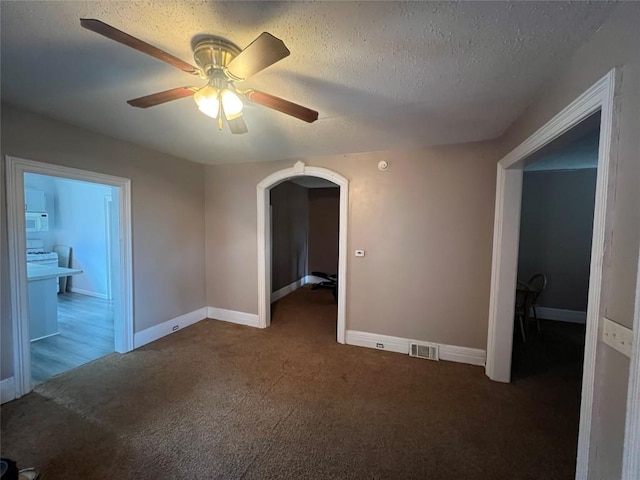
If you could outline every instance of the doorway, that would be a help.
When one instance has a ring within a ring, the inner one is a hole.
[[[326,338],[330,342],[335,341],[337,324],[336,318],[338,295],[337,288],[339,230],[339,186],[331,182],[318,177],[304,176],[285,181],[270,189],[271,235],[272,254],[271,263],[272,268],[271,315],[272,321],[295,323],[296,328],[302,327],[302,323],[307,324],[307,331],[312,329]]]
[[[97,260],[99,264],[98,270],[111,270],[112,299],[108,299],[108,289],[103,285],[105,291],[91,298],[110,301],[112,310],[112,350],[123,354],[133,349],[131,229],[130,180],[118,177],[7,156],[7,189],[10,273],[12,280],[11,304],[13,323],[14,370],[16,397],[26,394],[33,389],[32,375],[30,320],[30,283],[47,283],[48,279],[30,275],[25,256],[28,237],[25,218],[25,177],[38,176],[51,177],[51,182],[74,183],[82,188],[98,189],[95,212],[105,213],[105,197],[110,197],[116,208],[111,209],[110,223],[98,213],[93,220],[100,222],[100,231],[104,234],[105,222],[112,225],[110,241],[103,238],[103,243],[109,244],[111,259],[106,254]],[[58,294],[49,295],[51,288],[45,288],[55,312],[58,308]],[[88,287],[77,282],[76,286],[80,291],[70,293],[89,294]],[[86,224],[75,225],[75,229],[86,234]],[[53,238],[49,236],[45,240],[53,245]],[[90,259],[83,269],[88,271]],[[65,290],[73,288],[73,281]],[[67,272],[73,274],[82,268]],[[80,196],[86,199],[86,191]],[[87,202],[81,201],[82,206],[86,206]],[[54,279],[53,288],[57,289]],[[77,223],[75,218],[70,223]]]
[[[612,153],[613,129],[615,109],[616,71],[612,70],[604,77],[521,144],[508,154],[498,163],[490,303],[487,348],[486,374],[494,381],[507,382],[511,381],[511,367],[514,321],[513,315],[516,296],[518,249],[522,192],[523,170],[530,156],[596,112],[600,111],[600,125],[595,202],[591,252],[585,343],[585,355],[583,368],[576,473],[576,478],[587,478],[591,422],[594,402],[595,364],[601,308],[603,269],[607,262],[608,252],[604,250],[605,240],[611,236],[611,226],[607,219],[612,207],[608,199],[614,183],[609,181],[609,177],[614,175],[616,156]]]
[[[590,262],[597,170],[600,118],[600,112],[597,112],[529,157],[523,171],[523,181],[518,254],[516,299],[511,378],[515,381],[535,377],[541,394],[557,385],[565,390],[558,405],[566,409],[569,418],[579,409],[587,315]]]
[[[109,185],[25,172],[24,179],[27,212],[32,215],[46,215],[47,221],[46,228],[27,228],[27,250],[26,255],[28,282],[29,322],[32,385],[42,383],[54,376],[115,351],[114,332],[113,298],[110,286],[112,271],[111,251],[117,248],[118,220],[105,205],[119,202],[117,188]],[[71,270],[74,274],[50,279],[40,279],[37,270],[38,266],[59,267]]]
[[[258,184],[257,189],[258,250],[258,327],[267,329],[271,321],[272,264],[271,217],[269,203],[271,189],[283,182],[300,177],[317,177],[332,182],[340,188],[340,197],[338,261],[337,290],[338,299],[337,328],[336,338],[338,343],[345,343],[346,321],[346,301],[347,287],[346,283],[347,259],[348,194],[349,181],[335,172],[321,167],[308,167],[302,162],[297,162],[293,167],[279,171],[267,177]]]

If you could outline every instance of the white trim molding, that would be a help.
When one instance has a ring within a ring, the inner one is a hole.
[[[622,480],[637,480],[640,469],[640,333],[640,255],[639,253],[636,286],[633,328],[632,333],[633,337],[631,351],[630,367],[627,400],[627,406],[623,455]]]
[[[73,287],[69,289],[70,292],[102,299],[109,299],[109,296],[106,294],[82,289],[74,287]]]
[[[13,400],[16,398],[16,392],[15,388],[14,377],[11,377],[0,380],[0,404],[3,404]]]
[[[340,190],[339,247],[338,274],[338,302],[337,325],[337,343],[345,343],[347,282],[347,261],[348,255],[347,248],[348,226],[349,182],[346,178],[333,171],[320,167],[307,166],[299,160],[292,167],[278,171],[270,175],[257,184],[257,217],[258,271],[258,324],[261,329],[270,326],[271,316],[271,249],[269,203],[269,197],[270,189],[283,182],[295,177],[306,176],[319,177],[337,184]]]
[[[281,299],[305,285],[310,284],[319,283],[327,280],[324,278],[311,275],[307,275],[302,278],[276,291],[271,293],[271,303]]]
[[[579,311],[536,306],[536,311],[538,318],[546,320],[558,321],[571,323],[584,324],[586,323],[587,313],[586,311]]]
[[[409,355],[409,344],[415,340],[405,338],[357,331],[347,330],[346,335],[346,343],[350,345],[394,352]],[[431,345],[439,346],[439,354],[440,360],[469,364],[479,366],[484,366],[485,362],[486,354],[485,350],[430,342]]]
[[[305,284],[306,284],[306,276],[283,287],[276,291],[271,293],[271,304],[278,300],[282,298],[295,291]]]
[[[15,392],[17,398],[32,390],[29,328],[28,324],[27,273],[24,253],[26,249],[26,233],[24,211],[24,173],[33,173],[108,185],[116,188],[119,204],[119,235],[120,255],[118,261],[119,288],[116,294],[119,300],[114,313],[114,329],[115,351],[121,353],[131,351],[134,345],[133,322],[132,232],[131,225],[131,183],[130,179],[14,157],[6,156],[7,215],[9,262],[11,285],[11,303]]]
[[[196,323],[207,318],[207,309],[204,307],[199,309],[163,322],[136,333],[134,336],[134,346],[136,349],[173,333]]]
[[[498,162],[491,287],[488,330],[486,374],[494,381],[509,382],[511,373],[512,338],[514,318],[513,307],[515,298],[520,215],[519,211],[522,193],[522,172],[527,158],[599,110],[600,114],[600,131],[588,300],[582,388],[576,470],[576,480],[586,480],[588,476],[596,367],[596,351],[601,314],[602,282],[609,264],[608,259],[610,252],[604,246],[611,240],[612,232],[611,214],[613,202],[609,200],[614,193],[617,155],[617,135],[615,131],[620,110],[617,106],[621,100],[616,91],[620,82],[619,71],[613,69],[526,140]]]
[[[265,328],[258,322],[258,315],[254,314],[208,306],[207,309],[207,318],[211,319],[248,326],[256,328]]]

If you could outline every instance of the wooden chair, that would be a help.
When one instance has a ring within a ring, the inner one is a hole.
[[[528,298],[531,294],[528,285],[523,282],[518,281],[517,284],[516,294],[515,311],[515,315],[519,323],[522,340],[526,343],[525,323],[525,319],[527,316],[526,311],[528,303]]]
[[[535,320],[537,325],[538,332],[541,332],[540,324],[536,309],[538,299],[540,295],[545,289],[547,284],[547,280],[545,275],[541,273],[537,273],[530,278],[527,285],[532,292],[532,298],[531,296],[530,306]]]

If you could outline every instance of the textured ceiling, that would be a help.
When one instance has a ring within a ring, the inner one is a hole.
[[[524,109],[542,83],[602,24],[614,5],[601,2],[467,2],[455,3],[409,2],[177,2],[78,2],[0,2],[1,34],[2,100],[101,133],[202,163],[249,162],[476,141],[499,136]],[[292,52],[290,56],[245,82],[245,86],[269,92],[320,111],[320,119],[312,125],[247,102],[244,115],[250,133],[238,136],[216,129],[215,121],[199,113],[192,99],[183,99],[145,110],[126,105],[128,99],[201,81],[150,57],[79,27],[80,18],[97,18],[192,63],[191,40],[200,33],[223,36],[243,47],[265,30],[282,39]]]

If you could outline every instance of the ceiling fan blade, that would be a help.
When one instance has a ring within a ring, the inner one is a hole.
[[[141,52],[156,58],[191,74],[198,74],[199,72],[197,68],[182,60],[160,49],[115,28],[97,19],[80,19],[81,26],[89,30],[104,36],[117,42],[135,49]]]
[[[196,89],[193,87],[179,87],[173,89],[141,97],[127,101],[128,104],[135,107],[146,108],[154,106],[178,99],[194,95]]]
[[[290,52],[282,41],[267,32],[264,32],[259,36],[233,59],[227,67],[227,71],[233,76],[239,79],[246,79],[258,72],[264,69],[290,55]]]
[[[248,130],[245,122],[244,122],[242,114],[231,119],[227,118],[227,122],[230,130],[232,134],[244,134],[248,132]]]
[[[258,91],[250,90],[244,94],[247,98],[254,102],[281,112],[309,123],[312,123],[318,119],[318,112],[305,107],[272,95]]]

